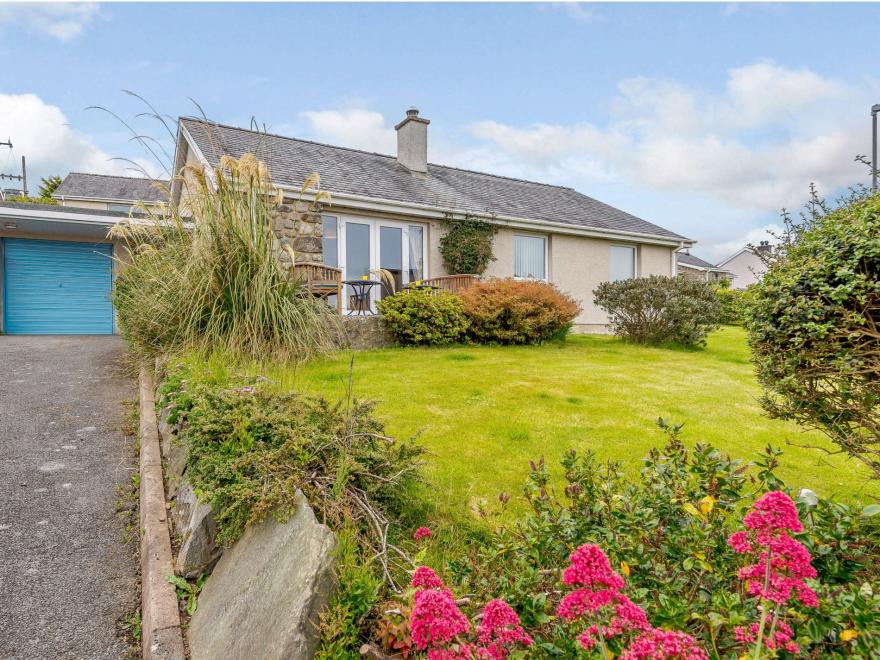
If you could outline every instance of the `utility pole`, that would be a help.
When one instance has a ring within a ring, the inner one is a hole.
[[[880,104],[876,104],[871,107],[872,123],[872,159],[871,163],[872,175],[872,190],[876,192],[878,188],[878,164],[877,160],[878,156],[878,139],[877,116],[880,111]]]
[[[22,185],[21,188],[22,197],[28,197],[27,185],[26,164],[25,156],[21,156],[21,174],[19,175],[4,173],[0,173],[0,181],[7,179],[20,181]],[[4,142],[0,142],[0,146],[8,146],[12,151],[13,145],[10,137]]]

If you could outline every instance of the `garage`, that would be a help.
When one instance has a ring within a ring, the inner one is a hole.
[[[2,255],[3,331],[7,334],[112,334],[114,330],[114,315],[110,297],[113,275],[112,244],[86,242],[15,238],[2,238]]]

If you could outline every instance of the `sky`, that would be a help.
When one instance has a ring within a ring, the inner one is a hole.
[[[0,3],[0,140],[11,137],[15,150],[0,147],[0,172],[15,171],[21,154],[27,155],[30,179],[76,171],[133,174],[130,161],[156,177],[174,144],[159,121],[139,115],[148,109],[124,90],[135,91],[168,117],[204,114],[218,122],[249,127],[253,119],[270,132],[385,153],[395,152],[394,125],[413,104],[429,119],[429,161],[567,186],[698,241],[693,253],[717,262],[779,223],[779,209],[801,207],[811,181],[832,199],[853,184],[868,183],[868,169],[853,158],[871,151],[870,106],[880,101],[877,46],[880,4],[233,4],[28,4]],[[91,106],[104,107],[150,138],[158,159],[146,152],[116,118]]]

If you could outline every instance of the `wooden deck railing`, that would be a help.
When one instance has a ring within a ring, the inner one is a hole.
[[[421,280],[421,284],[438,288],[436,289],[447,291],[453,293],[459,293],[469,288],[479,281],[479,276],[471,274],[459,274],[425,279]]]

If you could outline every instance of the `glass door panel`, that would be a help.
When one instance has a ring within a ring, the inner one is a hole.
[[[390,282],[384,281],[381,290],[381,296],[391,295],[397,291],[401,290],[403,286],[403,231],[400,227],[379,226],[379,268],[387,272],[393,282],[393,287]]]
[[[408,230],[409,268],[409,273],[408,282],[414,282],[424,279],[424,249],[423,242],[424,230],[422,226],[416,225],[409,225]]]
[[[370,245],[371,225],[362,223],[346,222],[345,227],[345,277],[349,280],[361,279],[366,275],[369,279],[371,264],[371,254]],[[347,284],[346,289],[346,309],[362,311],[370,308],[370,298],[359,298],[356,294],[356,289]]]

